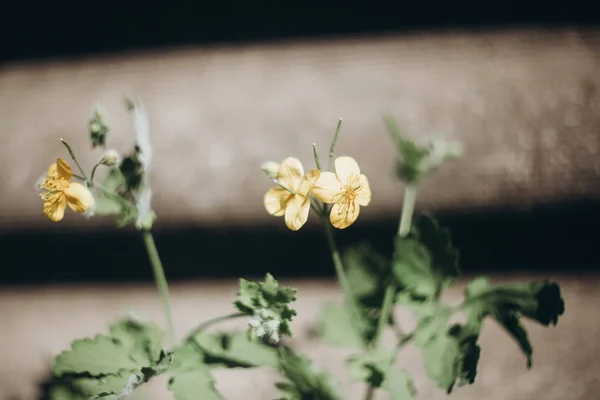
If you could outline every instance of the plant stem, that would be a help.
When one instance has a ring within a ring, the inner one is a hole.
[[[394,299],[394,295],[396,294],[397,287],[395,282],[389,285],[386,290],[383,303],[380,314],[376,331],[373,340],[373,344],[375,348],[379,345],[379,341],[385,327],[393,310]]]
[[[71,157],[75,163],[83,177],[86,182],[88,180],[86,175],[83,169],[79,163],[70,145],[65,140],[61,138],[60,140],[67,149]]]
[[[408,183],[405,189],[402,210],[399,224],[398,233],[399,237],[405,237],[410,232],[417,195],[417,186],[413,183]],[[373,343],[374,347],[378,347],[380,338],[393,310],[394,299],[397,289],[397,285],[394,280],[386,289],[376,331],[374,336]],[[396,346],[399,348],[412,339],[412,333],[401,338]],[[371,400],[374,393],[374,389],[370,384],[365,395],[365,400]]]
[[[93,168],[91,174],[90,180],[90,184],[93,185],[94,181],[95,174],[97,169],[100,165],[102,165],[101,163],[97,163]]]
[[[325,230],[327,239],[331,252],[338,281],[344,293],[346,302],[350,308],[350,312],[354,318],[358,318],[360,314],[358,305],[353,295],[350,284],[345,273],[341,257],[336,245],[333,233],[333,228],[326,216],[321,216]]]
[[[333,166],[333,159],[335,152],[335,146],[336,146],[340,131],[341,131],[342,119],[340,118],[338,123],[334,137],[330,148],[329,157],[328,171],[331,171]]]
[[[400,237],[404,237],[410,232],[417,194],[417,186],[413,183],[408,183],[405,189],[402,212],[399,224],[398,234]],[[384,301],[382,306],[377,328],[374,339],[375,346],[377,346],[379,339],[392,311],[394,301],[393,296],[395,295],[397,288],[396,282],[392,282],[387,288],[384,297]]]
[[[402,212],[400,221],[399,225],[398,234],[401,238],[407,236],[410,231],[416,202],[417,194],[417,187],[415,183],[408,183],[406,186],[404,196]]]
[[[171,311],[169,290],[162,263],[159,256],[152,234],[149,230],[142,230],[142,234],[144,242],[150,262],[151,263],[158,292],[162,300],[167,324],[168,340],[172,346],[174,343],[175,337],[173,325],[172,311]]]
[[[246,316],[247,315],[240,312],[234,313],[226,315],[213,318],[206,321],[202,323],[192,330],[187,336],[187,340],[194,338],[197,335],[210,326],[223,321],[229,320]]]
[[[321,170],[321,165],[320,160],[315,143],[313,143],[313,154],[316,166],[318,170]]]
[[[369,385],[365,394],[365,400],[371,400],[374,394],[374,387],[370,385]]]

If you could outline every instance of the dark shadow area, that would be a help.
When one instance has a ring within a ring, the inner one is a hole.
[[[443,214],[437,216],[441,223],[451,231],[454,243],[461,251],[462,270],[466,273],[533,271],[556,272],[598,271],[600,267],[596,249],[599,243],[600,209],[598,202],[585,201],[569,204],[540,206],[528,211],[501,211]],[[186,229],[158,232],[155,236],[170,281],[203,278],[255,276],[270,272],[279,277],[333,277],[334,273],[324,235],[320,229],[306,227],[297,232],[256,227],[251,229]],[[119,231],[118,233],[94,232],[52,233],[16,233],[0,238],[0,249],[4,262],[0,272],[0,281],[4,284],[25,284],[55,282],[109,282],[152,281],[152,274],[141,238],[136,233]],[[364,241],[370,242],[385,254],[391,255],[393,236],[398,226],[395,219],[366,224],[360,221],[349,229],[337,232],[337,241],[341,247]]]
[[[373,1],[283,2],[262,0],[250,1],[207,2],[187,0],[176,0],[169,2],[142,2],[137,0],[124,2],[111,0],[91,4],[84,2],[24,2],[9,0],[0,5],[0,62],[57,57],[76,57],[94,54],[195,45],[300,38],[320,38],[328,36],[339,36],[457,29],[470,30],[519,26],[551,27],[570,26],[591,26],[600,22],[600,16],[594,3],[589,1],[552,2],[532,1],[519,2],[513,1],[490,2],[470,1],[449,2],[438,0],[425,2]]]

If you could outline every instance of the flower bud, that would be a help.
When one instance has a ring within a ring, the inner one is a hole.
[[[105,166],[112,167],[116,165],[120,162],[120,158],[119,153],[115,150],[110,149],[112,150],[107,150],[102,157],[99,163]]]
[[[106,117],[102,109],[98,108],[94,112],[93,116],[88,122],[88,126],[93,149],[94,148],[99,147],[105,147],[106,143],[107,136],[110,130]]]
[[[262,164],[261,167],[262,171],[271,179],[277,179],[278,177],[278,173],[280,165],[278,163],[271,161]]]

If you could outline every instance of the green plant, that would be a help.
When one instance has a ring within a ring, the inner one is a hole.
[[[403,205],[397,233],[393,239],[394,255],[390,260],[365,243],[338,251],[334,228],[345,229],[351,226],[372,199],[369,181],[352,157],[334,157],[341,126],[340,119],[330,148],[327,169],[323,167],[315,144],[313,150],[316,167],[306,173],[298,159],[289,157],[281,163],[267,162],[261,168],[276,185],[264,197],[266,211],[274,216],[282,216],[290,229],[295,232],[303,226],[312,210],[323,223],[338,281],[345,295],[344,303],[324,304],[320,318],[320,336],[326,343],[353,349],[354,354],[346,360],[350,377],[366,384],[365,399],[371,399],[376,390],[387,391],[394,400],[412,400],[417,392],[410,375],[396,366],[397,355],[409,342],[421,349],[429,378],[449,394],[455,387],[474,383],[481,350],[478,341],[485,318],[496,319],[516,341],[524,353],[528,367],[532,366],[532,346],[520,320],[526,318],[547,326],[556,323],[565,310],[559,285],[551,281],[525,283],[493,284],[481,276],[469,281],[462,304],[454,307],[442,302],[442,295],[459,277],[459,254],[452,244],[449,233],[429,214],[413,217],[419,185],[448,159],[460,156],[462,149],[454,143],[431,141],[422,145],[400,135],[393,119],[385,119],[398,151],[396,174],[405,184]],[[202,322],[179,342],[173,330],[168,286],[151,230],[156,217],[151,206],[152,193],[148,177],[152,156],[147,118],[142,106],[127,102],[135,123],[136,144],[130,154],[121,160],[116,152],[105,148],[110,130],[102,112],[96,112],[89,125],[92,146],[107,149],[88,177],[80,166],[70,145],[63,141],[79,171],[74,175],[69,164],[60,158],[50,168],[41,187],[45,213],[52,221],[60,221],[68,204],[74,210],[88,215],[116,217],[119,226],[134,225],[143,237],[165,313],[164,327],[129,317],[117,321],[101,335],[73,341],[71,348],[56,356],[48,397],[53,400],[124,399],[138,387],[158,375],[169,375],[168,385],[176,400],[223,398],[215,388],[212,372],[215,368],[239,368],[270,367],[280,371],[284,379],[276,384],[284,400],[331,400],[345,397],[328,374],[285,344],[285,338],[292,336],[296,289],[282,286],[269,273],[261,283],[241,279],[231,314]],[[244,331],[207,333],[208,327],[232,318],[247,318],[249,327]],[[407,307],[417,319],[416,329],[404,332],[392,315],[395,307]],[[398,339],[395,347],[385,347],[381,340],[383,330],[393,328]],[[464,314],[465,323],[453,323],[451,317],[456,313]],[[100,167],[108,170],[100,182],[95,174]]]

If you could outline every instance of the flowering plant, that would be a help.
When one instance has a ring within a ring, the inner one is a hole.
[[[354,354],[346,360],[350,378],[366,385],[364,399],[372,399],[376,391],[386,391],[393,400],[408,400],[418,398],[411,376],[395,364],[399,351],[410,342],[421,349],[428,377],[449,394],[455,387],[474,383],[481,349],[478,343],[484,320],[490,318],[498,322],[516,341],[525,355],[527,366],[531,368],[533,349],[521,320],[526,318],[547,326],[556,324],[565,309],[559,285],[549,280],[536,282],[494,284],[482,277],[469,281],[461,305],[449,305],[441,297],[459,276],[459,256],[448,232],[430,215],[424,214],[415,219],[414,212],[419,185],[447,161],[462,154],[462,148],[456,144],[438,140],[420,144],[401,136],[393,120],[385,119],[398,151],[396,174],[406,185],[397,235],[393,236],[394,254],[390,260],[368,245],[355,246],[339,251],[335,239],[335,229],[347,229],[358,219],[361,207],[369,207],[372,194],[368,179],[354,158],[348,156],[334,157],[341,126],[340,119],[330,148],[327,169],[323,166],[315,145],[313,149],[315,168],[307,171],[297,158],[287,157],[281,163],[267,162],[260,167],[275,185],[264,196],[264,207],[271,216],[282,217],[290,231],[297,231],[305,224],[312,210],[324,227],[338,281],[344,293],[344,303],[324,304],[320,319],[320,338],[328,344],[352,349]],[[60,222],[67,207],[90,216],[114,216],[120,226],[134,225],[143,237],[165,313],[164,326],[128,317],[115,322],[102,335],[73,341],[69,349],[56,356],[47,395],[50,400],[125,399],[138,387],[158,375],[169,375],[168,386],[176,400],[223,399],[215,387],[212,372],[215,368],[240,368],[269,367],[281,372],[283,380],[276,384],[282,400],[338,400],[346,397],[327,372],[317,367],[306,357],[293,351],[287,342],[293,331],[295,288],[281,286],[270,273],[260,283],[241,279],[231,314],[204,321],[179,341],[174,333],[167,282],[151,231],[156,218],[151,205],[152,191],[148,177],[152,156],[148,122],[144,108],[128,101],[136,132],[136,144],[130,154],[123,158],[113,150],[107,149],[109,126],[103,113],[97,111],[89,123],[91,144],[106,151],[88,176],[81,167],[70,145],[63,141],[79,173],[74,173],[68,162],[61,158],[52,163],[40,185],[43,212],[51,221]],[[246,318],[246,331],[207,333],[207,327],[232,318]],[[405,307],[415,316],[416,328],[409,332],[403,330],[393,315],[396,307]],[[382,344],[381,335],[387,328],[396,332],[397,344],[390,348]],[[95,176],[98,168],[108,169],[102,181]],[[453,322],[452,317],[460,312],[465,322]]]

